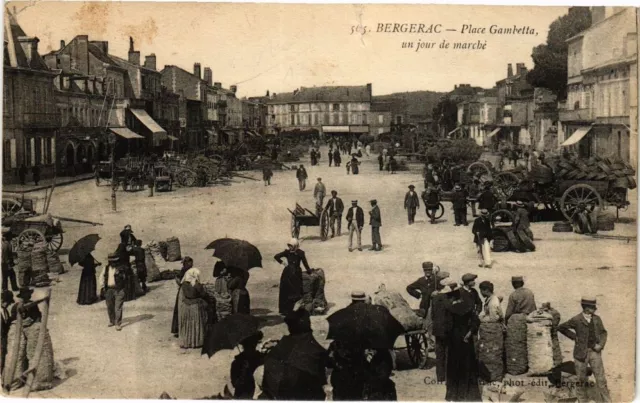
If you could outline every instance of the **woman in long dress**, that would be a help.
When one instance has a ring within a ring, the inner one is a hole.
[[[178,309],[179,305],[180,289],[184,275],[189,270],[193,267],[193,258],[186,256],[182,262],[182,269],[177,275],[175,279],[178,286],[179,287],[176,296],[173,315],[171,329],[171,333],[175,336],[173,337],[178,337],[179,329],[179,320]]]
[[[77,303],[81,305],[88,305],[92,304],[98,300],[97,292],[96,268],[102,264],[96,261],[94,257],[89,253],[79,264],[83,268],[81,275],[77,300]]]
[[[293,311],[293,308],[296,302],[302,299],[303,293],[302,270],[301,272],[300,264],[304,265],[306,271],[310,274],[311,270],[307,261],[305,253],[299,247],[298,239],[292,238],[288,245],[288,249],[275,255],[274,258],[277,262],[284,265],[283,258],[288,261],[281,275],[279,291],[279,310],[280,314],[285,315]]]
[[[446,375],[446,401],[456,402],[471,401],[482,401],[479,385],[478,368],[473,339],[473,335],[478,331],[478,319],[475,313],[473,304],[461,297],[460,290],[455,282],[451,282],[443,289],[443,293],[448,293],[451,303],[445,306],[451,318],[452,324],[448,347]]]
[[[206,300],[206,294],[200,280],[200,269],[192,268],[185,273],[180,290],[178,313],[179,317],[179,339],[181,348],[197,348],[202,347],[206,331],[208,316],[208,304]]]
[[[232,298],[232,313],[241,313],[250,314],[250,297],[246,287],[249,277],[249,273],[244,270],[236,268],[231,268],[231,278],[227,285]]]

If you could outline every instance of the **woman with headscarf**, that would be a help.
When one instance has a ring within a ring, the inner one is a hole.
[[[311,273],[311,269],[307,263],[305,252],[299,248],[299,243],[296,238],[292,238],[288,244],[288,249],[275,255],[274,258],[277,262],[285,266],[280,279],[279,296],[279,311],[281,315],[286,315],[292,311],[296,302],[302,299],[303,293],[303,289],[302,272],[300,266],[301,262],[303,264],[307,273]],[[287,259],[287,264],[284,265],[283,258]]]
[[[180,297],[178,309],[179,319],[179,339],[181,348],[198,348],[203,346],[206,330],[208,315],[208,304],[206,300],[206,294],[200,280],[200,270],[196,268],[191,268],[184,275],[180,289]]]
[[[92,254],[88,254],[83,260],[78,263],[83,269],[81,275],[77,300],[77,303],[81,305],[88,305],[92,304],[98,300],[97,291],[96,268],[102,264],[96,261]]]
[[[171,333],[176,337],[178,337],[179,329],[179,320],[178,309],[179,305],[180,289],[182,282],[182,280],[186,272],[193,267],[193,258],[186,256],[182,262],[182,268],[180,272],[176,276],[175,280],[178,286],[178,291],[176,295],[176,299],[174,307],[171,329]]]

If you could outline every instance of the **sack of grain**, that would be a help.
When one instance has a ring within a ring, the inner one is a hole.
[[[302,284],[303,290],[301,302],[303,306],[306,311],[312,313],[313,307],[313,301],[317,284],[318,277],[313,273],[310,274],[303,270],[302,277]]]
[[[532,375],[542,375],[548,373],[554,366],[554,356],[553,345],[551,336],[552,316],[545,312],[533,311],[527,318],[527,337],[528,361],[529,373]]]
[[[328,303],[326,299],[325,292],[325,285],[326,279],[324,270],[321,268],[316,268],[315,272],[318,278],[318,281],[313,301],[313,313],[321,315],[327,312],[328,307]]]
[[[162,257],[166,262],[167,259],[167,252],[168,246],[167,242],[163,241],[160,241],[158,245],[159,247],[159,251]]]
[[[175,237],[167,238],[167,254],[166,261],[173,262],[181,260],[181,252],[179,239]]]
[[[486,322],[482,322],[479,327],[478,350],[478,355],[480,374],[481,378],[486,382],[502,381],[504,375],[503,352],[504,345],[503,324],[495,322],[491,323]]]
[[[175,279],[178,272],[173,270],[166,270],[160,272],[160,279],[163,280],[170,280]]]
[[[20,286],[24,287],[29,285],[31,281],[32,267],[31,254],[31,250],[20,250],[20,248],[17,252],[16,270],[17,274],[17,279]]]
[[[36,244],[32,250],[31,255],[32,268],[34,275],[38,275],[41,273],[48,273],[49,270],[47,262],[47,247],[45,243]]]
[[[410,307],[408,303],[399,293],[387,291],[385,286],[383,283],[374,295],[373,302],[374,304],[386,307],[390,312],[393,317],[401,323],[406,331],[417,330],[422,328],[424,322]]]
[[[166,260],[163,256],[161,252],[160,245],[152,240],[145,247],[149,252],[153,258],[155,263],[158,267],[158,271],[160,272],[164,271],[164,266],[162,262]]]
[[[527,328],[526,315],[522,314],[514,314],[509,319],[507,326],[507,333],[505,341],[506,363],[506,372],[512,375],[521,375],[527,372],[528,361],[527,342]]]
[[[218,320],[219,321],[232,314],[232,299],[230,294],[221,294],[215,293],[216,308],[216,312]]]
[[[160,271],[156,263],[153,255],[148,247],[145,251],[145,264],[147,271],[147,282],[154,282],[160,280]]]
[[[64,268],[60,260],[59,256],[57,252],[51,250],[47,250],[47,264],[49,268],[49,272],[51,273],[60,274],[64,273]]]

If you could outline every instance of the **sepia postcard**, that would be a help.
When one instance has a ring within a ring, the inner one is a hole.
[[[5,3],[2,114],[2,268],[0,372],[4,398],[316,400],[547,402],[626,402],[635,398],[638,120],[638,8],[606,6],[537,6],[30,1]]]

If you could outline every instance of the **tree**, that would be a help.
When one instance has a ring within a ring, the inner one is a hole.
[[[560,99],[566,99],[567,87],[567,71],[568,49],[566,40],[591,26],[591,13],[588,7],[570,7],[567,15],[560,17],[551,23],[548,34],[546,43],[533,47],[532,56],[534,67],[527,75],[527,82],[535,87],[542,87],[550,89]]]
[[[437,126],[438,130],[445,129],[445,134],[456,128],[457,124],[457,103],[449,97],[442,97],[435,106],[433,110],[433,116],[434,122]]]

